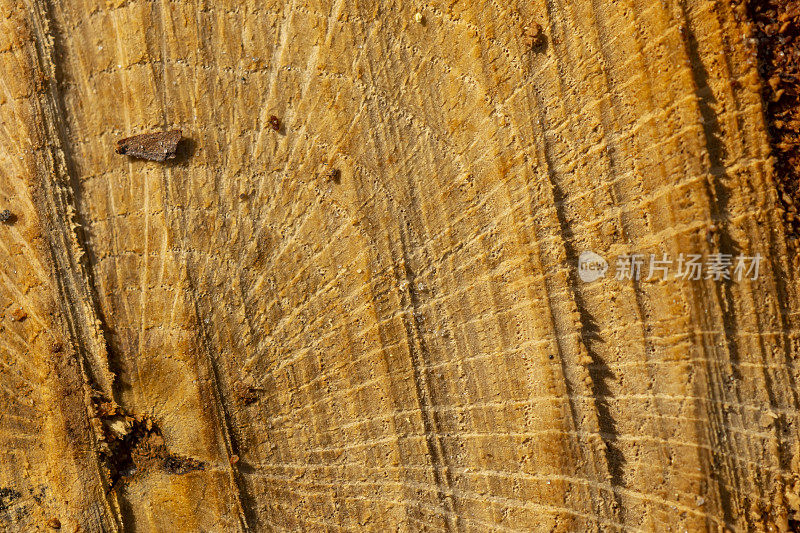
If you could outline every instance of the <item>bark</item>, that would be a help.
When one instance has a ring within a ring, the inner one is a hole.
[[[800,507],[798,428],[798,303],[796,262],[786,248],[755,55],[744,10],[724,0],[545,0],[533,2],[316,2],[0,0],[0,207],[13,215],[0,225],[0,528],[9,531],[270,531],[274,530],[527,531],[787,531]],[[580,280],[577,256],[589,249],[612,261],[625,253],[764,256],[758,279]],[[174,129],[184,132],[177,157],[159,163],[115,153],[121,138]]]

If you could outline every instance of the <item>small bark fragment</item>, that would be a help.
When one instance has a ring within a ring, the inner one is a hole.
[[[162,161],[175,158],[178,145],[182,138],[182,133],[180,129],[170,130],[171,131],[143,134],[122,139],[117,141],[116,152],[138,158],[155,161]]]

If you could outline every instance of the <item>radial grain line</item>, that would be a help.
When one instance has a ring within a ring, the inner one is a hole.
[[[578,339],[595,364],[600,358],[592,346],[593,339],[598,335],[596,321],[588,309],[581,293],[581,282],[577,279],[574,266],[577,262],[577,253],[573,244],[574,234],[563,207],[567,197],[561,186],[555,166],[553,150],[547,135],[546,118],[542,110],[547,108],[537,91],[531,91],[531,100],[536,103],[536,108],[530,111],[539,130],[541,157],[545,165],[544,173],[552,191],[548,199],[554,210],[560,244],[566,256],[569,284],[565,289],[572,305],[578,312]],[[553,289],[548,282],[548,298],[561,358],[562,374],[567,391],[575,429],[582,425],[578,416],[580,408],[574,398],[576,384],[570,382],[568,364],[578,367],[577,361],[567,361],[564,357],[568,352],[561,339],[566,332],[559,333],[556,318],[558,310],[552,303]],[[591,375],[590,395],[593,399],[594,423],[598,432],[610,435],[616,434],[613,418],[603,406],[597,394],[605,385],[598,382],[598,374]],[[593,452],[595,475],[598,480],[611,479],[614,484],[619,484],[622,472],[614,468],[615,460],[613,442],[606,443],[606,450],[601,459]],[[621,507],[618,494],[613,490],[611,506],[603,496],[592,495],[598,516],[608,513],[617,520],[624,520],[618,514]],[[569,57],[564,58],[551,40],[555,56],[554,62],[557,73],[557,86],[563,99],[565,95],[563,65],[570,63]],[[555,7],[552,1],[546,0],[545,5],[550,36],[556,35]],[[602,512],[602,504],[611,507]]]
[[[407,295],[411,308],[411,318],[403,320],[406,332],[414,377],[414,384],[419,410],[423,423],[425,442],[432,464],[432,472],[437,488],[438,496],[446,511],[444,522],[447,531],[460,531],[459,516],[456,509],[446,454],[439,433],[439,427],[434,408],[434,401],[427,375],[428,362],[426,357],[428,351],[422,336],[419,322],[417,318],[420,304],[414,288],[415,280],[409,265],[408,245],[404,230],[400,227],[400,243],[403,263],[401,267],[407,286]]]
[[[187,264],[187,279],[191,296],[200,341],[200,348],[204,353],[211,383],[216,417],[228,457],[236,455],[239,447],[231,432],[231,416],[224,400],[225,396],[221,389],[221,383],[220,372],[214,357],[212,348],[213,342],[203,320],[196,285],[191,274],[191,269]],[[256,524],[252,506],[244,506],[244,500],[247,495],[237,469],[231,467],[225,470],[231,481],[239,516],[241,531],[248,532],[253,530],[251,523]]]
[[[94,284],[87,265],[86,242],[77,231],[73,231],[73,220],[77,218],[78,182],[70,152],[66,148],[69,144],[68,134],[62,117],[66,116],[64,101],[58,87],[61,77],[58,61],[62,38],[53,15],[53,7],[48,0],[35,0],[28,7],[33,24],[37,69],[48,81],[44,97],[35,99],[48,143],[45,151],[47,171],[42,171],[41,188],[45,198],[38,207],[45,224],[49,240],[48,245],[54,267],[59,306],[70,331],[72,344],[76,348],[84,384],[72,384],[82,390],[87,385],[101,390],[112,398],[114,375],[109,371],[107,344],[101,324]],[[124,525],[118,502],[109,500],[104,488],[104,480],[94,433],[90,431],[95,485],[99,507],[95,506],[97,525],[108,531],[119,531]],[[89,406],[85,405],[88,423]]]

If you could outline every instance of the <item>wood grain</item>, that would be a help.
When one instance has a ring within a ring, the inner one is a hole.
[[[739,531],[789,530],[800,507],[797,368],[798,334],[797,276],[785,248],[753,49],[743,14],[723,0],[546,0],[534,2],[315,2],[0,0],[0,206],[15,213],[15,223],[0,225],[0,526],[9,531],[47,530],[56,518],[64,531]],[[575,266],[584,249],[612,258],[625,253],[760,253],[765,259],[757,281],[579,281]],[[176,128],[188,139],[185,156],[163,164],[115,155],[118,138]],[[541,23],[545,43],[532,49],[526,30]]]

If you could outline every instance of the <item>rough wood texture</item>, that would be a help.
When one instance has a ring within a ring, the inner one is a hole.
[[[435,531],[757,531],[789,528],[799,505],[797,280],[785,249],[748,26],[725,0],[544,0],[532,2],[267,2],[131,0],[0,0],[0,201],[17,219],[0,227],[0,529],[24,533],[61,525],[62,531],[430,530]],[[758,281],[637,282],[608,279],[585,285],[576,277],[575,260],[583,249],[603,253],[760,253],[767,258]],[[189,140],[184,155],[164,164],[114,154],[118,138],[179,127]],[[541,23],[545,42],[530,49],[530,28]]]

